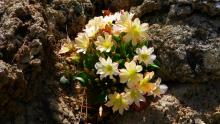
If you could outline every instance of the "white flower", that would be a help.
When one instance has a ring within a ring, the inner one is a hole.
[[[99,29],[101,29],[105,28],[106,23],[103,18],[103,16],[98,16],[100,17],[94,17],[93,19],[89,20],[88,24],[85,26],[88,28],[93,26]]]
[[[95,37],[96,33],[97,34],[99,30],[99,28],[95,26],[85,26],[87,27],[83,30],[88,36],[88,37],[92,38]]]
[[[106,16],[105,15],[104,19],[103,19],[106,24],[112,24],[113,21],[116,21],[120,19],[121,13],[117,12],[115,14]]]
[[[111,49],[113,45],[112,39],[112,35],[110,35],[106,33],[105,32],[105,36],[104,34],[105,38],[101,37],[103,36],[99,36],[98,35],[97,40],[95,43],[96,47],[97,45],[96,49],[102,52],[105,51],[106,52],[110,52]]]
[[[122,11],[123,12],[121,12],[116,16],[117,18],[116,24],[113,25],[113,31],[114,35],[118,35],[126,30],[127,25],[129,25],[132,21],[132,19],[134,15],[133,13],[130,13]]]
[[[137,48],[136,51],[136,53],[139,54],[134,57],[134,60],[139,60],[141,62],[145,63],[146,67],[148,64],[152,64],[155,59],[156,59],[156,55],[152,54],[154,50],[154,48],[153,47],[149,48],[148,48],[145,46],[141,47],[143,48]]]
[[[130,13],[126,11],[127,12],[122,11],[120,17],[119,22],[118,20],[118,24],[122,25],[126,25],[126,23],[130,23],[131,22],[133,17],[134,17],[134,14],[132,13]]]
[[[140,103],[138,102],[142,101],[145,101],[145,99],[143,95],[144,95],[144,93],[137,89],[125,89],[127,96],[127,97],[129,104],[135,103],[138,107],[140,107]]]
[[[113,106],[112,107],[113,111],[114,112],[118,110],[120,114],[123,114],[124,110],[128,110],[129,106],[129,104],[127,99],[125,93],[119,93],[115,92],[114,94],[110,94],[109,96],[109,100],[105,105],[109,107]]]
[[[156,90],[157,87],[156,84],[151,82],[152,77],[153,79],[154,73],[155,72],[148,72],[144,75],[146,76],[139,82],[140,87],[139,88],[142,92],[147,93],[152,93],[152,91]]]
[[[147,33],[148,29],[148,24],[146,23],[140,24],[140,20],[137,18],[132,22],[130,22],[125,25],[123,31],[124,32],[127,34],[123,37],[126,43],[127,42],[132,41],[132,45],[136,45],[139,42],[146,40],[148,35]]]
[[[131,63],[127,62],[125,64],[126,69],[120,69],[120,75],[119,73],[120,78],[120,82],[122,83],[126,83],[127,82],[128,87],[133,87],[134,83],[138,82],[139,81],[143,78],[143,76],[141,73],[137,73],[142,71],[142,66],[140,65],[135,65],[137,64],[133,61],[129,62]]]
[[[110,57],[108,57],[106,61],[104,58],[100,57],[99,60],[101,62],[97,62],[95,65],[96,70],[97,68],[97,74],[100,74],[100,78],[103,79],[105,77],[110,76],[111,79],[114,79],[113,75],[118,75],[119,71],[118,73],[118,63],[114,62],[113,63]]]
[[[159,84],[161,83],[161,79],[159,78],[158,78],[155,84],[157,87],[154,91],[149,94],[149,95],[153,95],[154,97],[159,96],[157,97],[161,97],[162,94],[166,94],[165,93],[168,89],[168,87],[164,84]]]
[[[90,43],[89,38],[87,35],[88,34],[82,33],[80,33],[75,39],[76,44],[75,45],[76,50],[77,48],[77,53],[83,52],[85,54],[87,50],[87,48],[88,48]]]

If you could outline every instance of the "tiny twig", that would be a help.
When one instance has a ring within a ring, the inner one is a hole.
[[[86,119],[88,116],[87,117],[88,111],[88,107],[87,104],[88,106],[87,99],[87,94],[86,96]]]

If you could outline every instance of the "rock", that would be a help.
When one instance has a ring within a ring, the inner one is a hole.
[[[65,118],[62,123],[65,124],[72,124]]]
[[[1,64],[0,73],[1,78],[0,79],[0,101],[4,101],[0,105],[7,109],[0,109],[0,115],[5,115],[0,117],[0,123],[7,123],[7,119],[10,121],[17,120],[19,124],[20,117],[16,118],[18,114],[22,116],[25,115],[25,123],[44,123],[33,120],[35,119],[32,114],[38,115],[38,111],[30,113],[22,110],[28,108],[24,107],[28,104],[30,108],[36,109],[39,107],[33,107],[31,103],[33,101],[42,109],[49,108],[47,104],[41,105],[41,101],[45,99],[49,95],[39,98],[45,91],[44,87],[47,87],[47,81],[54,76],[54,65],[56,57],[54,53],[55,47],[59,47],[60,43],[55,42],[66,37],[67,32],[73,38],[77,33],[81,31],[88,19],[94,15],[94,7],[90,0],[85,0],[81,1],[75,0],[31,0],[27,1],[21,0],[8,0],[0,2],[0,60]],[[43,116],[38,119],[40,120],[44,120],[44,122],[50,122],[48,117]],[[42,110],[46,112],[50,110]],[[4,71],[9,70],[11,71]]]
[[[0,112],[0,120],[6,119],[10,117],[12,117],[18,113],[24,111],[24,105],[20,104],[21,102],[25,102],[26,100],[25,98],[26,94],[25,92],[27,88],[27,82],[24,78],[24,74],[23,74],[22,70],[18,69],[16,66],[12,66],[0,60],[0,101],[1,99],[0,107],[5,109],[1,109]]]
[[[32,57],[40,53],[41,50],[42,52],[42,43],[38,40],[40,39],[34,39],[31,43],[30,45],[31,49],[30,53]]]
[[[220,14],[220,2],[218,1],[211,1],[205,0],[207,1],[193,0],[165,0],[167,1],[161,0],[145,0],[139,5],[131,6],[131,7],[130,11],[134,13],[138,17],[140,17],[148,13],[157,12],[166,13],[168,7],[169,9],[170,7],[169,14],[171,16],[175,18],[173,19],[179,19],[179,18],[188,16],[192,14],[193,14],[194,11],[203,13],[209,16],[213,17],[217,16],[216,17]]]
[[[60,88],[54,80],[58,79],[56,73],[58,73],[54,66],[58,57],[54,54],[60,47],[61,39],[66,38],[67,32],[72,40],[80,30],[81,31],[89,19],[96,15],[101,14],[94,11],[100,7],[88,0],[6,0],[0,2],[0,102],[0,107],[5,109],[0,109],[0,123],[29,123],[33,124],[44,123],[77,123],[80,119],[80,103],[74,98],[73,94],[67,94],[65,90],[60,93]],[[168,94],[164,95],[161,100],[152,102],[145,112],[128,114],[124,114],[128,122],[140,122],[158,123],[162,122],[167,123],[207,123],[215,123],[219,122],[219,103],[219,96],[215,95],[216,89],[220,86],[206,84],[209,89],[205,89],[206,85],[193,87],[193,82],[208,82],[211,80],[219,80],[220,70],[220,41],[219,37],[220,29],[220,25],[219,18],[214,18],[219,16],[219,0],[124,0],[95,0],[101,3],[104,2],[104,7],[116,11],[121,9],[130,10],[135,13],[136,17],[140,17],[144,22],[149,22],[151,26],[149,31],[150,39],[150,45],[154,46],[157,57],[161,64],[159,74],[162,78],[164,82],[176,82],[174,87],[170,86],[171,90]],[[189,82],[189,84],[177,84],[181,82]],[[49,103],[51,98],[53,103]]]
[[[159,1],[153,0],[144,0],[144,2],[140,5],[136,7],[132,7],[130,11],[134,13],[135,13],[136,18],[137,17],[140,17],[147,13],[150,13],[161,9],[161,4],[163,4]]]
[[[48,8],[47,7],[48,11],[47,16],[51,25],[52,25],[53,31],[56,37],[57,37],[56,35],[60,36],[60,30],[63,33],[67,31],[70,37],[71,35],[76,36],[76,34],[82,30],[87,21],[94,13],[95,8],[94,7],[90,0],[79,1],[75,0],[54,0]]]
[[[220,97],[218,94],[218,90],[220,87],[219,82],[211,82],[213,83],[195,84],[186,84],[175,86],[170,86],[169,92],[161,97],[159,100],[153,101],[151,103],[147,108],[140,112],[129,111],[125,112],[122,116],[117,116],[115,122],[117,124],[134,124],[132,123],[147,124],[158,123],[163,124],[178,123],[197,124],[210,123],[219,122],[219,120],[211,113],[215,113],[215,108],[219,108],[219,103]]]
[[[141,4],[144,0],[96,0],[92,1],[95,6],[95,13],[100,15],[101,13],[102,15],[102,10],[110,10],[112,12],[116,12],[122,10],[127,10],[125,11],[131,10],[129,9],[133,6],[137,6]]]
[[[192,6],[194,10],[198,10],[204,13],[205,13],[210,16],[218,16],[220,13],[219,14],[219,9],[218,4],[219,6],[219,1],[212,1],[206,0],[204,1],[196,1],[192,3]]]
[[[216,34],[215,36],[215,27],[210,28],[209,32],[206,31],[202,33],[203,29],[200,30],[199,28],[191,27],[184,25],[168,25],[164,26],[155,28],[152,25],[151,31],[151,35],[153,38],[152,43],[156,50],[157,57],[161,64],[160,74],[163,79],[168,81],[189,82],[206,82],[212,80],[220,80],[220,65],[219,61],[220,55],[220,40]]]
[[[180,4],[192,4],[193,2],[193,0],[177,0],[176,2]]]
[[[192,12],[192,8],[190,6],[186,6],[172,5],[170,8],[170,10],[168,14],[169,14],[169,17],[174,18],[186,17],[190,15]]]

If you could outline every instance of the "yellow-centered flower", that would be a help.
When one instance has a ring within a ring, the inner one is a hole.
[[[166,90],[167,92],[168,87],[164,84],[159,84],[161,83],[161,79],[159,77],[155,83],[156,87],[157,88],[148,95],[153,95],[154,97],[159,96],[157,97],[161,97],[162,94],[165,94]]]
[[[88,28],[93,26],[99,28],[97,29],[101,29],[105,28],[106,23],[103,18],[103,16],[98,16],[100,17],[94,17],[93,19],[89,20],[88,24],[85,26]]]
[[[113,21],[118,21],[120,19],[121,13],[119,12],[114,13],[113,15],[111,15],[113,14],[105,16],[103,19],[106,24],[112,24]]]
[[[115,25],[113,25],[113,31],[114,35],[118,35],[126,30],[127,25],[131,23],[132,21],[132,19],[134,15],[133,13],[130,13],[122,11],[118,14],[117,18],[118,17]]]
[[[109,101],[105,104],[106,106],[111,107],[112,105],[113,112],[117,111],[118,110],[120,114],[123,114],[124,110],[128,110],[129,106],[128,100],[127,99],[125,93],[119,93],[115,92],[114,94],[111,94],[107,97],[109,97]]]
[[[137,17],[134,21],[126,23],[124,27],[123,33],[124,32],[126,33],[124,37],[123,37],[126,43],[127,42],[132,41],[132,45],[136,45],[139,42],[146,40],[147,38],[148,24],[146,23],[140,24],[140,21]]]
[[[112,35],[110,35],[106,33],[103,35],[106,37],[103,38],[102,36],[98,36],[97,39],[96,43],[95,41],[96,49],[102,52],[106,51],[104,52],[110,52],[111,49],[114,44],[112,40]]]
[[[75,50],[74,46],[72,42],[66,42],[68,43],[64,43],[61,48],[59,52],[59,54],[63,54],[71,52]]]
[[[100,74],[100,78],[103,79],[103,78],[108,76],[112,79],[114,79],[113,75],[118,75],[119,71],[118,73],[118,63],[114,62],[113,63],[110,57],[108,57],[106,61],[104,58],[100,57],[99,60],[101,62],[97,62],[95,65],[96,70],[97,68],[97,74]]]
[[[133,61],[129,62],[131,63],[127,62],[125,64],[125,68],[127,69],[120,69],[120,75],[119,73],[120,78],[120,82],[122,83],[126,83],[127,82],[128,87],[132,87],[133,85],[133,83],[139,82],[143,77],[144,76],[140,73],[138,73],[142,71],[142,66],[140,65],[135,65],[137,64]]]
[[[94,38],[98,32],[99,30],[99,28],[95,26],[86,26],[86,29],[85,27],[84,31],[87,35],[89,38]]]
[[[75,47],[77,49],[77,53],[80,53],[81,52],[85,54],[87,50],[88,46],[89,48],[90,41],[88,36],[86,36],[88,35],[84,33],[80,33],[75,39],[75,44],[76,42]]]
[[[140,106],[140,102],[139,104],[140,101],[145,101],[145,99],[143,95],[145,94],[138,89],[125,89],[127,96],[127,97],[129,104],[133,104],[134,103],[138,106]]]
[[[152,54],[154,50],[154,48],[153,47],[149,48],[148,48],[145,46],[141,47],[143,48],[137,48],[136,51],[137,55],[135,57],[134,55],[134,60],[139,60],[139,62],[141,62],[145,63],[146,67],[148,64],[152,64],[155,59],[156,59],[156,55]]]
[[[144,92],[145,93],[150,93],[156,89],[158,87],[154,84],[156,83],[151,83],[151,80],[154,75],[154,72],[148,72],[148,74],[147,72],[145,76],[140,82],[140,90]]]
[[[67,34],[67,38],[63,41],[66,41],[62,46],[59,52],[59,54],[63,54],[67,53],[72,52],[76,49],[75,48],[72,42],[71,41],[71,40]]]

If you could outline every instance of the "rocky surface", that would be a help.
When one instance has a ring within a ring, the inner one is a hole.
[[[46,123],[63,123],[67,124],[76,123],[87,115],[82,115],[79,107],[83,98],[73,93],[74,89],[70,86],[68,94],[65,88],[61,87],[56,80],[58,79],[56,74],[60,71],[55,69],[55,63],[59,60],[59,56],[55,54],[60,47],[63,38],[67,38],[67,33],[72,40],[91,17],[100,14],[102,9],[108,9],[115,11],[122,9],[129,10],[135,13],[135,17],[140,17],[143,22],[148,22],[150,26],[149,34],[150,42],[156,49],[155,51],[161,64],[161,68],[159,73],[163,80],[169,82],[170,91],[158,101],[154,101],[143,112],[129,112],[124,115],[117,118],[113,121],[126,123],[130,122],[151,123],[159,123],[162,121],[165,123],[219,123],[219,112],[220,104],[218,92],[219,87],[219,81],[215,83],[201,83],[204,82],[210,82],[211,80],[220,80],[220,17],[220,2],[217,0],[90,0],[2,0],[0,3],[0,101],[2,101],[0,105],[0,123],[29,123],[33,124]],[[180,84],[180,82],[186,82],[189,84]]]
[[[201,24],[197,26],[195,25],[181,24],[161,26],[157,25],[153,25],[151,31],[153,32],[152,36],[153,36],[152,44],[157,50],[157,56],[161,64],[160,74],[164,80],[172,81],[185,82],[207,82],[211,80],[219,80],[220,76],[220,46],[220,38],[216,28],[220,26],[219,24],[211,23],[212,22],[207,20],[203,18],[198,21],[205,21],[205,23],[198,23]],[[208,27],[202,27],[206,25]]]
[[[151,102],[150,106],[140,112],[129,111],[122,116],[117,117],[114,121],[121,124],[128,124],[137,123],[142,124],[162,123],[167,124],[171,123],[192,124],[199,124],[212,123],[217,124],[220,122],[219,113],[219,105],[220,105],[218,89],[219,89],[220,66],[219,62],[220,54],[220,34],[219,30],[220,26],[219,9],[219,1],[190,1],[186,0],[166,1],[161,2],[152,0],[145,0],[142,4],[136,7],[132,7],[131,11],[136,13],[136,17],[141,17],[143,22],[147,22],[150,23],[150,44],[155,47],[155,51],[160,62],[161,66],[159,73],[164,82],[168,84],[169,89],[167,94],[157,101]],[[150,3],[158,6],[152,9],[148,5]],[[213,83],[212,80],[218,80]],[[178,84],[182,82],[186,84]]]
[[[169,15],[175,17],[173,18],[185,17],[190,15],[194,13],[203,13],[213,17],[216,16],[218,16],[220,11],[220,2],[217,0],[144,0],[142,4],[138,6],[132,6],[134,5],[130,4],[131,9],[130,10],[135,13],[136,13],[136,16],[140,17],[148,13],[151,13],[159,10],[163,10],[170,9],[169,14]],[[129,0],[131,1],[133,0]]]
[[[23,1],[3,1],[1,5],[1,10],[0,29],[1,33],[0,40],[0,51],[2,58],[6,65],[10,66],[8,70],[11,68],[16,68],[21,73],[17,73],[13,71],[7,71],[8,74],[4,75],[0,78],[7,78],[8,75],[10,77],[14,80],[3,80],[2,82],[6,87],[1,87],[0,91],[7,91],[12,90],[11,96],[19,95],[17,100],[12,97],[8,97],[7,104],[3,105],[5,109],[1,109],[1,114],[0,116],[4,119],[14,116],[25,110],[26,103],[28,103],[32,98],[38,94],[42,85],[43,78],[42,78],[46,71],[42,71],[42,67],[41,63],[45,60],[43,58],[44,54],[43,47],[46,43],[47,45],[46,38],[46,24],[41,13],[42,9],[41,5],[31,6],[27,3]],[[0,101],[5,101],[4,96]],[[22,76],[23,82],[19,81]],[[18,95],[20,91],[22,94]],[[16,111],[20,109],[22,111]],[[5,93],[2,94],[5,95]],[[19,98],[22,97],[22,99]]]
[[[154,2],[158,7],[154,7],[154,9],[150,9],[148,5],[151,1],[145,0],[141,5],[132,10],[136,10],[136,16],[144,18],[142,20],[151,24],[150,33],[151,35],[150,40],[153,45],[156,49],[158,58],[161,63],[160,75],[164,80],[176,82],[204,82],[212,80],[219,80],[220,75],[220,62],[219,64],[220,52],[219,46],[220,44],[220,34],[219,30],[220,26],[220,19],[217,15],[219,14],[217,7],[212,6],[213,10],[215,14],[205,13],[202,8],[200,12],[196,11],[202,7],[206,6],[217,5],[219,2],[202,2],[196,1],[192,2],[179,0],[180,1],[166,2]],[[156,11],[152,14],[147,14],[149,10]],[[161,9],[164,7],[169,5],[168,9]],[[157,8],[157,11],[153,10]],[[159,3],[161,5],[159,8]]]
[[[187,84],[175,85],[171,84],[169,91],[159,99],[155,101],[151,101],[150,105],[140,112],[136,112],[131,110],[125,113],[121,116],[116,117],[115,122],[118,124],[135,124],[133,123],[142,124],[197,124],[219,124],[220,120],[220,98],[218,89],[220,88],[220,82],[211,82],[213,83],[195,84]]]
[[[73,37],[82,29],[89,17],[91,17],[94,13],[94,8],[92,4],[89,0],[85,1],[69,0],[55,0],[51,1],[29,0],[4,0],[0,2],[0,71],[0,83],[0,102],[2,100],[0,112],[0,123],[29,123],[33,124],[46,123],[52,123],[53,117],[51,116],[49,108],[50,104],[49,99],[57,100],[59,95],[52,96],[55,94],[49,91],[48,87],[50,80],[56,78],[55,65],[57,56],[55,55],[55,51],[60,45],[59,40],[67,37],[67,31],[69,35]],[[55,91],[58,92],[58,87],[54,86]]]
[[[1,101],[0,108],[5,108],[0,110],[0,119],[5,118],[3,115],[8,115],[11,113],[17,113],[23,111],[24,111],[24,106],[21,104],[26,101],[25,96],[26,98],[26,93],[24,89],[28,88],[27,87],[27,82],[24,78],[24,74],[23,74],[22,70],[18,69],[16,66],[12,66],[0,60],[0,90],[0,97]]]

